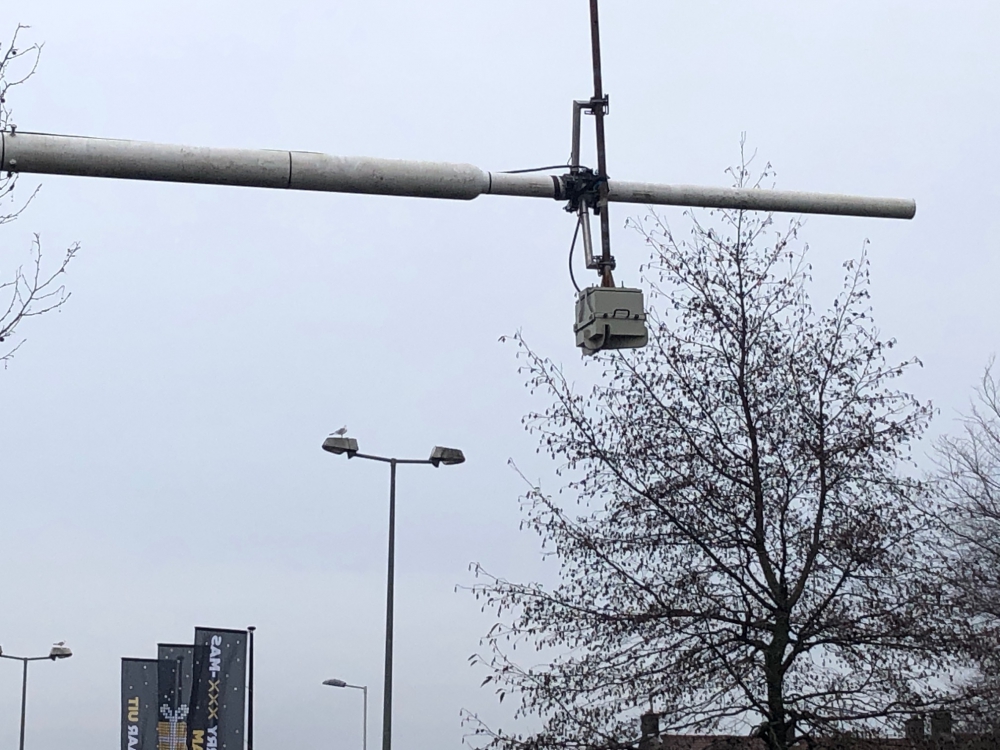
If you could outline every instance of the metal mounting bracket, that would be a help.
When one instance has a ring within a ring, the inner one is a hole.
[[[560,178],[560,193],[568,202],[565,208],[567,212],[576,213],[581,226],[586,268],[600,272],[605,268],[614,269],[616,264],[613,257],[595,259],[590,221],[590,209],[599,217],[607,202],[601,200],[601,186],[607,184],[607,177],[596,173],[591,168],[582,166],[580,162],[582,114],[595,115],[598,111],[606,115],[609,110],[609,100],[607,96],[585,100],[574,100],[573,106],[572,136],[570,166],[570,172]]]
[[[573,121],[570,168],[572,172],[580,169],[581,116],[581,114],[595,115],[599,107],[603,115],[609,114],[609,97],[606,95],[601,98],[593,98],[589,100],[573,100]]]

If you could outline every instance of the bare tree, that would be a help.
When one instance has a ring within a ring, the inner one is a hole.
[[[938,478],[943,489],[944,507],[941,516],[948,530],[944,545],[949,562],[949,579],[952,598],[951,605],[968,619],[976,636],[968,641],[977,667],[973,678],[973,696],[967,711],[968,720],[982,727],[997,728],[1000,709],[1000,651],[996,648],[1000,638],[1000,380],[994,375],[994,362],[990,361],[981,379],[968,413],[961,417],[961,430],[958,435],[940,437],[936,447]]]
[[[690,240],[682,241],[655,215],[637,224],[653,252],[644,272],[652,309],[650,344],[640,351],[595,356],[596,385],[581,393],[558,366],[517,339],[531,389],[544,394],[550,406],[524,419],[567,482],[555,497],[533,487],[523,499],[524,525],[540,536],[544,554],[559,559],[557,585],[512,582],[474,565],[476,598],[500,617],[471,661],[485,665],[499,697],[518,700],[516,717],[540,717],[542,730],[526,734],[488,727],[470,714],[472,741],[495,748],[619,748],[633,745],[640,711],[655,710],[671,732],[755,732],[772,750],[782,750],[796,741],[844,732],[878,732],[913,711],[950,701],[948,676],[964,662],[956,647],[964,626],[941,603],[932,549],[941,530],[925,512],[931,487],[910,474],[910,448],[927,426],[933,410],[892,384],[915,360],[887,362],[894,340],[882,338],[871,319],[867,257],[847,262],[843,288],[826,311],[814,312],[807,293],[812,274],[796,221],[778,232],[770,215],[717,210],[704,222],[692,215]],[[745,162],[731,172],[738,187],[760,185]],[[524,664],[525,653],[538,653],[539,664]]]
[[[18,334],[19,325],[26,320],[60,308],[70,296],[60,279],[79,248],[77,243],[67,249],[61,261],[50,267],[44,263],[41,238],[36,234],[31,241],[26,264],[13,261],[11,272],[6,269],[9,262],[4,256],[14,253],[0,250],[0,335],[0,361],[5,367],[24,341]],[[9,101],[11,90],[23,84],[35,74],[42,46],[35,44],[19,45],[19,38],[28,27],[19,24],[8,45],[0,44],[0,130],[15,132]],[[0,175],[0,226],[11,223],[21,215],[37,194],[38,187],[23,200],[14,194],[19,175],[8,172]]]

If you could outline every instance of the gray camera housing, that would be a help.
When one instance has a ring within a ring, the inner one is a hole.
[[[646,345],[648,338],[642,291],[638,289],[609,287],[588,287],[578,294],[576,305],[576,321],[575,325],[576,343],[588,355],[606,349],[640,348]]]

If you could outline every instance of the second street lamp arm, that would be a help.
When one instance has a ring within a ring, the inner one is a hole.
[[[386,457],[360,453],[358,452],[349,452],[347,458],[360,458],[380,462],[394,464],[432,464],[433,462],[429,459],[400,459],[392,457]]]
[[[31,657],[24,657],[16,656],[0,653],[0,658],[5,658],[25,662],[50,660],[55,661],[60,657],[51,655]]]

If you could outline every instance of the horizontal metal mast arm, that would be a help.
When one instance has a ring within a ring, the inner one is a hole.
[[[354,157],[339,157],[310,152],[194,147],[131,141],[4,131],[2,168],[9,171],[34,173],[317,191],[378,194],[471,200],[489,188],[489,176],[476,166]]]
[[[311,152],[193,147],[132,141],[20,132],[2,132],[2,170],[15,172],[304,190],[468,200],[489,194],[565,200],[563,178],[541,174],[489,173],[473,165],[354,157],[340,157]],[[614,202],[895,218],[913,218],[916,208],[913,200],[873,198],[753,189],[749,190],[609,181],[609,200]]]
[[[917,210],[913,199],[879,198],[787,191],[755,189],[718,188],[684,185],[668,185],[615,181],[609,181],[611,201],[652,205],[690,206],[814,214],[824,214],[903,219],[913,219]]]

